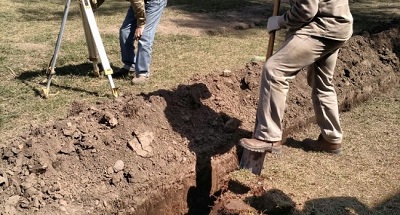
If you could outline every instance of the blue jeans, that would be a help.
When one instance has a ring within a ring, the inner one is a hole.
[[[119,35],[120,45],[122,60],[125,68],[130,68],[135,70],[137,76],[142,75],[149,76],[150,74],[149,66],[150,68],[152,48],[157,26],[161,18],[163,11],[167,4],[167,0],[149,0],[145,2],[146,20],[146,24],[141,37],[138,42],[137,52],[135,56],[134,38],[134,34],[137,26],[137,21],[134,15],[134,11],[130,5],[125,18],[120,29]]]

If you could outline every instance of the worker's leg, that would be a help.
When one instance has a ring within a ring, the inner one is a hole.
[[[333,82],[333,77],[339,50],[339,47],[344,43],[341,41],[334,41],[325,39],[325,43],[331,46],[336,46],[337,48],[330,53],[321,58],[308,68],[308,82],[312,89],[312,99],[317,122],[321,130],[322,137],[327,141],[331,143],[341,143],[342,139],[342,130],[340,126],[338,104],[337,97]]]
[[[150,71],[150,67],[153,43],[157,27],[164,9],[166,7],[167,1],[165,0],[150,0],[145,3],[146,17],[146,24],[144,29],[143,34],[139,40],[138,44],[138,48],[136,62],[135,70],[137,75],[142,75],[149,76]]]
[[[121,27],[120,26],[119,38],[120,46],[122,61],[124,64],[124,69],[129,70],[133,71],[134,69],[135,60],[134,45],[134,35],[137,24],[132,7],[129,7],[125,18]]]
[[[293,78],[297,73],[301,69],[310,65],[317,61],[322,57],[336,49],[336,47],[327,45],[317,38],[304,35],[293,35],[288,38],[277,52],[268,60],[264,66],[261,80],[259,101],[256,118],[256,122],[254,132],[254,138],[271,142],[282,140],[282,123],[286,102],[286,98],[289,88],[288,80]]]

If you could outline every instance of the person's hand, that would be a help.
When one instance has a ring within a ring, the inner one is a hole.
[[[141,37],[143,33],[143,29],[145,28],[141,27],[137,27],[135,31],[134,38],[135,40],[139,40]]]
[[[268,33],[279,30],[284,27],[285,27],[285,24],[283,16],[273,16],[268,19],[267,28]]]
[[[103,4],[105,0],[90,0],[91,7],[94,13],[95,12],[96,12],[99,7]]]

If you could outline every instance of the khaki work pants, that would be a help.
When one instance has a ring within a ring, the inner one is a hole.
[[[318,125],[325,140],[334,143],[341,143],[343,134],[340,126],[337,96],[332,81],[339,49],[343,45],[344,41],[339,41],[305,35],[290,35],[275,54],[268,59],[264,66],[261,79],[259,102],[256,117],[256,122],[253,136],[258,139],[268,141],[280,141],[282,138],[282,122],[286,103],[286,99],[289,88],[288,80],[293,79],[300,70],[307,67],[308,71],[308,83],[312,89],[312,97],[313,105]]]

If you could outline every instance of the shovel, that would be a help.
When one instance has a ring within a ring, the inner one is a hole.
[[[255,152],[245,149],[244,148],[242,155],[242,157],[240,163],[240,168],[242,169],[246,169],[250,170],[253,174],[258,175],[260,175],[263,167],[263,163],[265,158],[266,152],[261,153],[259,152]],[[269,33],[269,39],[267,52],[265,61],[266,61],[272,56],[273,52],[275,37],[275,32],[277,31],[273,31]],[[274,0],[273,16],[278,16],[280,5],[280,0]]]
[[[269,33],[269,39],[267,51],[266,56],[266,61],[272,56],[273,52],[275,37],[275,35],[276,31],[273,31]],[[273,16],[278,16],[279,12],[280,4],[280,0],[274,0],[274,3]]]

